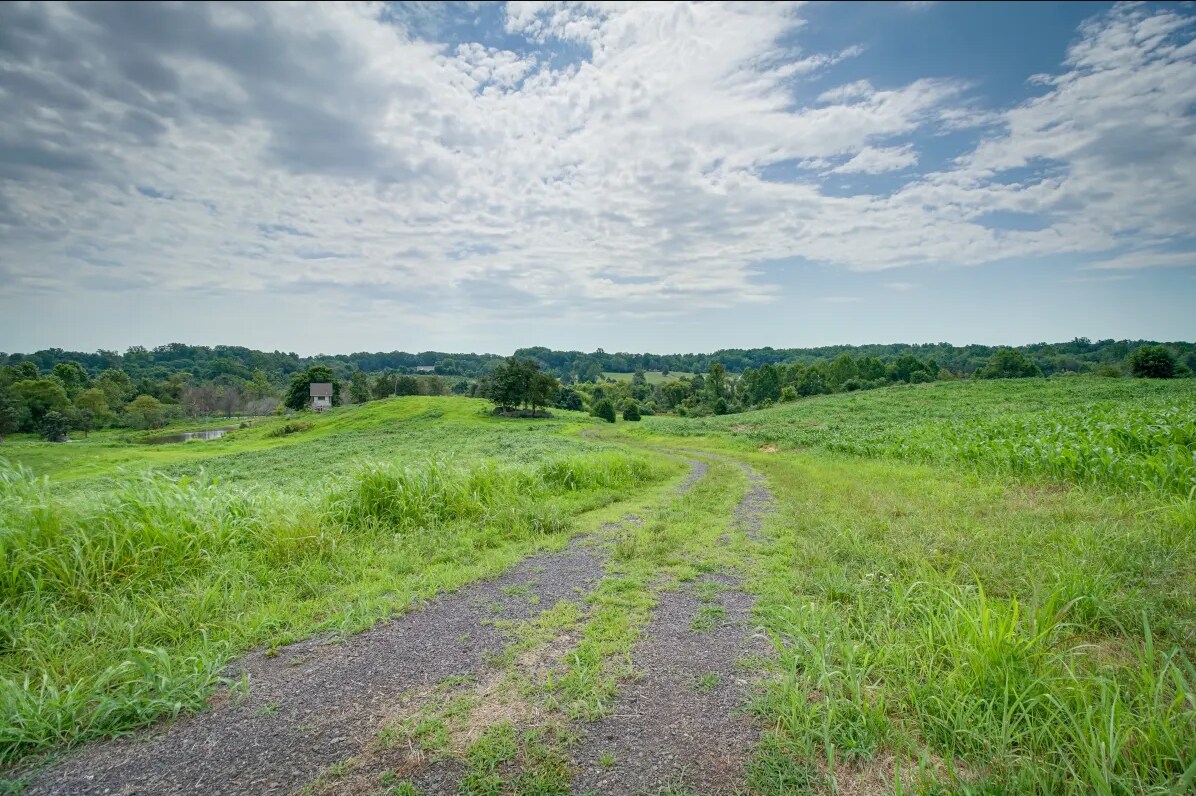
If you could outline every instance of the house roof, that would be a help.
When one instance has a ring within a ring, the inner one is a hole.
[[[332,384],[330,383],[310,383],[309,397],[331,397],[333,393]]]

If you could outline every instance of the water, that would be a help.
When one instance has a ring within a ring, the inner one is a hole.
[[[228,427],[196,431],[191,431],[151,437],[144,440],[144,444],[165,444],[200,440],[204,441],[221,438],[228,432],[237,428],[237,425]]]

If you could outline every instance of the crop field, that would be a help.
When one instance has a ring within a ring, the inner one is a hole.
[[[751,794],[1182,794],[1196,787],[1196,381],[1072,378],[917,384],[800,400],[755,412],[699,419],[659,417],[611,425],[567,411],[550,420],[492,418],[483,402],[459,398],[394,398],[311,417],[263,420],[215,441],[149,447],[127,432],[106,432],[64,446],[13,438],[0,447],[11,463],[0,470],[0,760],[12,790],[148,788],[162,759],[180,783],[261,775],[308,794],[746,793]],[[199,710],[197,719],[130,747],[98,739]],[[240,726],[253,727],[262,756],[232,754]],[[353,668],[389,632],[403,639],[367,669]],[[390,671],[420,672],[419,688],[393,681]],[[315,659],[304,639],[333,637]],[[250,676],[225,667],[248,653]],[[351,689],[363,678],[378,707]],[[303,683],[319,681],[317,710]],[[286,422],[311,425],[282,435]]]
[[[690,378],[693,374],[685,372],[670,372],[666,375],[659,371],[645,371],[645,381],[649,384],[659,384],[666,381],[684,378]],[[635,373],[623,372],[603,372],[601,376],[618,381],[631,381]]]

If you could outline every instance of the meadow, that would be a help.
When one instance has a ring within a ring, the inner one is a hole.
[[[743,665],[761,683],[751,710],[762,732],[743,782],[750,793],[1181,794],[1196,784],[1196,383],[1066,377],[1028,380],[939,382],[804,399],[756,412],[698,419],[654,417],[611,425],[568,411],[541,422],[491,417],[482,402],[456,398],[400,398],[335,410],[297,433],[279,434],[283,419],[265,421],[211,442],[151,447],[124,432],[61,445],[17,439],[2,446],[14,464],[0,471],[0,764],[203,707],[232,655],[325,632],[349,634],[445,590],[503,571],[536,549],[559,549],[574,532],[589,532],[610,550],[606,573],[589,600],[546,608],[505,662],[514,691],[571,721],[603,716],[633,674],[627,655],[645,634],[660,596],[708,572],[734,572],[756,599],[754,618],[775,654]],[[750,485],[739,463],[760,472],[773,502],[757,540],[734,523],[734,512]],[[542,680],[517,672],[517,659],[565,627],[577,643]],[[568,793],[568,723],[560,729],[501,727],[512,738],[562,737],[552,753],[552,785],[528,793]],[[710,471],[685,498],[669,498],[683,468],[675,453],[706,460]],[[430,743],[417,728],[463,721],[460,715],[422,715],[401,742]],[[525,792],[490,768],[476,772],[487,793]],[[612,527],[634,505],[643,522]],[[471,746],[462,765],[480,765]]]
[[[646,383],[654,385],[663,383],[667,381],[692,377],[693,373],[670,371],[667,375],[659,371],[645,371],[645,379]],[[606,379],[629,382],[633,379],[635,373],[625,372],[603,372],[602,377]]]

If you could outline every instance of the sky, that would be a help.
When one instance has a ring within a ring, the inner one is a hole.
[[[0,351],[124,349],[173,342],[240,345],[305,354],[402,349],[508,353],[519,346],[665,352],[879,342],[1024,343],[1076,338],[1196,339],[1196,8],[1190,3],[709,3],[69,4],[0,3]]]

